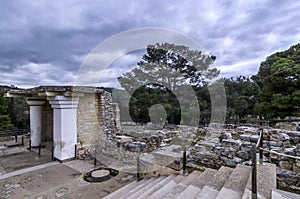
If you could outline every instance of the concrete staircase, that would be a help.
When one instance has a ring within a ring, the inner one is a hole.
[[[239,165],[234,169],[222,166],[219,170],[207,169],[202,173],[198,171],[193,172],[187,176],[179,175],[171,175],[167,177],[165,176],[156,178],[144,179],[138,182],[133,182],[127,185],[105,197],[105,199],[186,199],[232,199],[251,199],[251,167],[243,165]],[[273,164],[266,164],[262,165],[257,165],[257,177],[258,199],[266,199],[273,198],[277,199],[284,198],[289,198],[294,199],[291,195],[287,195],[283,192],[276,191],[276,166]],[[299,195],[292,195],[296,198],[299,199]]]

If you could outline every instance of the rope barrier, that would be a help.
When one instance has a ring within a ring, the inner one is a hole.
[[[264,151],[267,152],[282,156],[283,156],[295,159],[300,160],[300,157],[290,155],[282,153],[277,152],[272,150],[268,150],[260,147],[259,149]]]

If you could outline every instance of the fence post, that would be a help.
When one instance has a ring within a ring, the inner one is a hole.
[[[263,129],[262,127],[260,136],[259,149],[259,163],[262,164],[263,164],[263,149],[262,151],[263,147]]]
[[[54,142],[52,140],[52,144],[51,148],[52,146],[51,153],[51,160],[54,161]]]
[[[77,158],[77,144],[75,144],[75,153],[74,154],[76,160]]]
[[[40,143],[39,148],[38,154],[40,158],[41,155],[41,149],[42,145]]]
[[[251,151],[252,155],[252,197],[250,198],[254,199],[257,199],[257,167],[256,150],[256,145],[252,145]]]
[[[137,181],[140,181],[141,179],[140,166],[140,158],[138,154],[137,159]]]
[[[31,150],[31,139],[29,139],[29,148],[27,149]]]
[[[94,158],[94,166],[95,168],[97,164],[97,160],[95,156]]]
[[[22,135],[22,147],[24,147],[24,135]]]
[[[186,156],[186,147],[184,147],[183,158],[183,175],[185,175],[187,173],[186,170],[187,159]]]
[[[16,132],[15,135],[15,142],[18,142],[18,136]]]

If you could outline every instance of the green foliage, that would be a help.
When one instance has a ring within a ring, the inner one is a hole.
[[[0,115],[0,130],[12,129],[14,127],[11,123],[11,117],[10,119],[9,115]]]
[[[180,120],[180,113],[179,104],[174,94],[168,90],[163,87],[158,86],[154,87],[141,86],[138,90],[135,91],[130,100],[129,105],[129,110],[131,118],[136,122],[144,123],[149,122],[151,121],[149,115],[149,111],[150,107],[156,104],[160,104],[164,107],[167,114],[167,119],[168,123],[177,124],[179,124]]]
[[[4,98],[3,95],[5,91],[3,90],[5,89],[0,88],[0,130],[10,129],[14,127],[13,126],[11,122],[11,119],[9,115],[9,111],[8,106],[9,102],[8,99]]]
[[[120,77],[118,79],[123,88],[125,88],[132,96],[130,102],[129,112],[133,120],[137,122],[149,122],[149,108],[155,104],[161,104],[165,109],[167,113],[167,122],[171,124],[178,124],[182,121],[189,123],[188,113],[180,113],[180,106],[174,94],[176,92],[180,92],[180,95],[189,99],[189,94],[183,86],[188,86],[200,87],[219,74],[219,70],[209,68],[216,58],[205,54],[197,50],[192,50],[185,46],[163,43],[163,44],[148,45],[146,54],[143,55],[142,59],[132,71],[125,73]],[[207,107],[207,103],[203,100],[201,106]],[[189,107],[192,103],[180,105]],[[200,88],[198,92],[202,92]],[[182,114],[183,118],[179,118]]]
[[[200,119],[203,123],[210,120],[211,112],[211,106],[210,95],[207,81],[219,74],[219,71],[214,70],[207,72],[208,66],[215,60],[214,56],[205,56],[200,59],[197,55],[202,55],[201,52],[193,51],[183,46],[178,46],[171,44],[148,45],[147,52],[139,63],[137,67],[128,73],[123,74],[119,79],[121,85],[129,91],[133,88],[140,87],[132,95],[128,108],[135,121],[144,122],[150,121],[149,114],[149,108],[155,104],[161,104],[167,112],[167,119],[170,124],[177,124],[182,120],[179,103],[172,92],[188,82],[194,89],[198,100],[200,111]],[[241,76],[234,78],[223,78],[226,91],[227,103],[227,120],[239,120],[250,117],[255,118],[263,116],[268,119],[279,117],[283,118],[287,116],[300,116],[300,44],[297,44],[284,51],[275,53],[266,58],[260,65],[258,73],[250,78],[249,77]]]
[[[29,128],[29,117],[25,113],[29,111],[29,107],[28,106],[23,98],[6,98],[2,95],[4,95],[5,91],[4,89],[0,87],[0,130],[15,128]]]
[[[280,116],[278,117],[295,116],[299,113],[300,85],[300,44],[297,44],[284,51],[275,53],[268,57],[265,61],[261,63],[259,71],[257,75],[252,78],[260,85],[261,89],[259,93],[259,97],[261,106],[257,106],[261,114],[266,116],[273,117]]]
[[[242,76],[240,76],[236,78],[225,78],[224,81],[226,91],[227,101],[227,119],[231,119],[234,118],[239,120],[248,115],[251,115],[252,117],[256,117],[255,106],[258,101],[258,95],[259,87],[256,82],[255,82],[248,77]]]
[[[166,43],[161,44],[148,45],[146,54],[143,55],[142,59],[132,71],[125,73],[120,77],[118,79],[123,88],[132,93],[134,89],[144,85],[151,85],[156,84],[160,86],[163,86],[173,92],[178,89],[179,86],[188,84],[199,85],[210,80],[219,74],[218,70],[209,68],[216,58],[215,56],[209,56],[197,50],[192,50],[185,46]]]

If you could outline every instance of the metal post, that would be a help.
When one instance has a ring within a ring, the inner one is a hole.
[[[140,181],[141,180],[140,169],[140,158],[138,154],[137,159],[137,181]]]
[[[52,142],[51,156],[51,160],[54,161],[54,142]]]
[[[263,147],[263,127],[261,130],[259,146],[259,163],[262,164],[263,164],[263,149],[262,151]]]
[[[186,154],[186,147],[184,147],[183,158],[183,174],[185,175],[187,173],[186,168],[187,161]]]
[[[31,150],[31,140],[29,138],[29,148],[27,149]]]
[[[22,147],[24,147],[24,135],[22,135]]]
[[[94,158],[94,166],[95,168],[97,164],[97,160],[95,156]]]
[[[252,145],[251,151],[252,155],[252,199],[257,199],[257,168],[256,151],[256,145]]]
[[[39,145],[39,149],[38,154],[40,158],[41,155],[41,144]]]
[[[18,136],[19,135],[15,134],[15,142],[18,142]]]
[[[75,144],[75,153],[74,154],[76,160],[77,157],[77,144]]]

